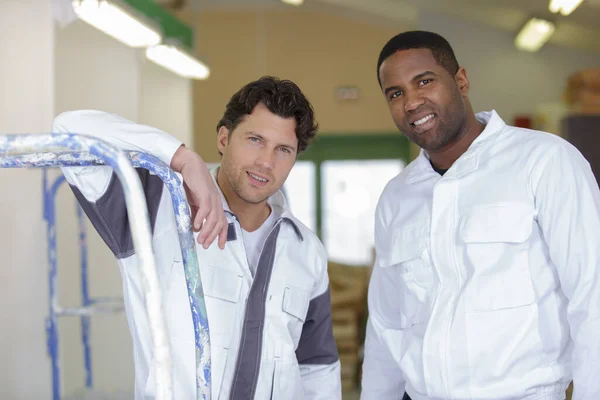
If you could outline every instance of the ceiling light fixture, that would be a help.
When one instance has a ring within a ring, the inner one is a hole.
[[[304,0],[280,0],[284,3],[296,6],[299,6],[303,4]]]
[[[210,71],[207,65],[174,45],[164,44],[146,48],[146,57],[150,60],[159,65],[185,78],[198,79],[200,80],[209,78]]]
[[[536,18],[531,18],[523,27],[516,37],[515,40],[515,45],[518,49],[531,52],[536,52],[545,44],[555,31],[555,27],[552,22]]]
[[[560,12],[563,16],[567,16],[571,14],[584,0],[550,0],[549,9],[552,13],[556,13]]]
[[[124,8],[115,3],[104,0],[74,0],[72,4],[75,12],[79,18],[117,40],[131,47],[137,48],[151,46],[158,44],[162,39],[158,29],[154,28],[135,17]]]

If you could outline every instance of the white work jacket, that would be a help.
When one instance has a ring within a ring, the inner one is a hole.
[[[212,399],[249,400],[289,399],[294,400],[341,399],[340,365],[332,331],[331,312],[326,252],[317,237],[288,211],[283,194],[279,191],[269,201],[274,210],[280,216],[265,242],[254,278],[249,268],[240,225],[235,215],[225,212],[230,226],[225,250],[219,249],[216,241],[207,249],[197,246],[198,259],[209,323],[210,337]],[[135,373],[135,400],[155,398],[155,380],[150,331],[146,313],[138,258],[134,251],[126,214],[123,191],[118,180],[110,167],[90,167],[62,168],[80,203],[96,229],[117,258],[123,280],[125,307],[133,342]],[[175,219],[169,192],[160,179],[144,170],[138,169],[146,198],[153,236],[153,247],[163,296],[173,361],[174,398],[178,400],[196,400],[195,344],[194,332]],[[114,115],[98,111],[75,111],[62,114],[55,119],[53,132],[68,132],[96,136],[123,149],[143,151],[155,155],[168,165],[181,142],[155,128],[136,124]]]
[[[600,245],[600,194],[589,164],[575,148],[558,136],[509,126],[493,111],[477,114],[477,118],[487,125],[482,133],[443,176],[435,172],[424,152],[386,186],[377,208],[375,226],[377,256],[369,291],[369,320],[363,371],[363,400],[400,399],[405,390],[413,400],[519,399],[563,400],[566,387],[574,378],[574,400],[600,400]]]

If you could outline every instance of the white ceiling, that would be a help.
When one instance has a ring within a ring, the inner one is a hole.
[[[302,7],[313,8],[325,8],[376,23],[411,23],[418,27],[419,10],[430,10],[460,17],[488,25],[516,34],[529,17],[536,16],[555,21],[557,28],[550,42],[554,44],[600,52],[600,0],[584,0],[580,7],[567,17],[550,13],[548,9],[548,0],[306,0]],[[283,4],[278,0],[155,0],[159,3],[166,5],[182,4],[185,9],[195,11],[224,8],[293,7]]]

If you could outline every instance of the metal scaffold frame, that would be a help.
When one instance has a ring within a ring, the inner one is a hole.
[[[197,399],[210,400],[210,352],[209,329],[194,239],[191,227],[191,216],[182,183],[177,176],[169,167],[152,155],[136,151],[123,152],[103,141],[89,136],[70,134],[57,134],[0,135],[0,168],[39,168],[107,165],[113,168],[123,187],[135,251],[140,261],[148,319],[150,324],[157,383],[157,400],[173,400],[171,357],[168,334],[152,246],[151,233],[146,202],[138,175],[133,168],[143,168],[160,177],[170,192],[176,219],[195,334],[196,376]],[[59,400],[61,395],[57,317],[65,315],[79,315],[82,319],[82,335],[86,373],[86,385],[91,386],[91,373],[89,343],[85,337],[89,324],[89,316],[99,313],[113,312],[121,307],[99,299],[90,299],[87,289],[87,265],[83,265],[86,248],[82,246],[82,308],[62,308],[58,305],[56,289],[56,233],[54,221],[47,220],[55,216],[45,206],[44,215],[48,222],[50,299],[47,325],[49,354],[52,360],[53,400]],[[54,208],[54,194],[62,182],[58,179],[49,189],[44,179],[44,197],[51,194],[52,204],[46,206]],[[85,243],[84,220],[80,217],[80,240]]]

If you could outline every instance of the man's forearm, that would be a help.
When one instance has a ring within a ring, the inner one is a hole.
[[[177,150],[174,154],[170,162],[170,166],[175,172],[182,173],[183,170],[190,166],[204,165],[204,162],[200,155],[188,148],[182,144]]]

